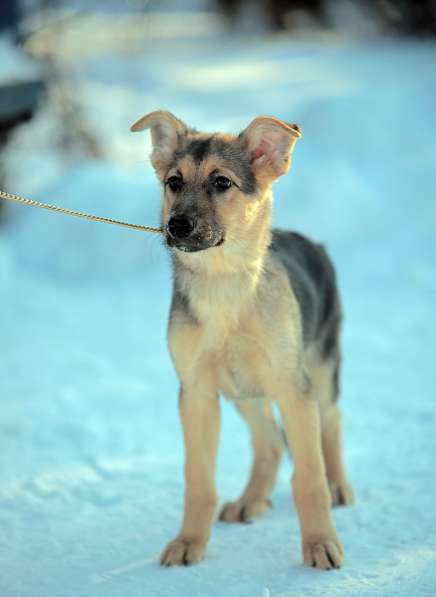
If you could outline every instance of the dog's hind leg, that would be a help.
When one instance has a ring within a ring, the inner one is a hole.
[[[322,448],[327,478],[331,494],[333,506],[344,506],[351,505],[354,500],[353,492],[348,482],[343,461],[342,430],[341,416],[337,403],[339,389],[338,386],[339,362],[321,362],[311,369],[311,376],[314,394],[320,402]]]
[[[246,399],[236,404],[238,410],[248,425],[250,429],[254,455],[250,478],[244,491],[238,500],[225,504],[220,515],[220,520],[227,522],[247,522],[259,515],[270,505],[269,496],[274,486],[284,447],[284,443],[281,432],[275,422],[271,408],[271,404],[262,399]]]
[[[341,416],[336,404],[331,404],[329,408],[322,412],[321,424],[322,428],[322,445],[327,477],[331,493],[333,506],[344,506],[351,505],[354,500],[353,492],[348,482],[343,462],[342,433]]]

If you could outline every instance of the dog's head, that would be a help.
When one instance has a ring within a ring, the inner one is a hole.
[[[263,116],[257,118],[242,132],[237,136],[218,133],[214,134],[201,133],[189,128],[172,114],[165,111],[157,111],[144,116],[131,127],[131,131],[151,130],[153,150],[151,156],[151,161],[164,187],[162,218],[168,246],[184,252],[196,252],[221,246],[250,233],[250,227],[258,217],[264,196],[271,183],[288,170],[292,151],[296,141],[301,135],[300,128],[294,124],[287,124],[275,118]]]

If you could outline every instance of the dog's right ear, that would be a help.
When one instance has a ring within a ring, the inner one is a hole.
[[[130,129],[133,132],[138,132],[149,128],[151,132],[153,150],[150,158],[155,169],[159,173],[168,168],[171,163],[174,154],[179,145],[181,137],[186,134],[188,130],[185,124],[168,111],[155,111],[144,116],[134,123]]]

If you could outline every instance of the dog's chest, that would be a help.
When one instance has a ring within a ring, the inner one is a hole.
[[[284,358],[288,357],[290,321],[290,307],[288,297],[288,283],[281,285],[273,279],[265,280],[264,289],[258,287],[256,295],[250,287],[250,278],[243,284],[240,278],[231,284],[206,284],[206,280],[193,278],[189,291],[189,305],[193,316],[198,323],[191,328],[196,332],[190,344],[192,348],[188,359],[186,353],[187,340],[181,335],[178,349],[173,345],[173,355],[183,354],[178,358],[184,362],[178,369],[187,371],[186,375],[194,378],[198,373],[198,368],[211,368],[219,390],[227,397],[234,399],[265,396],[272,385]]]
[[[267,352],[257,338],[251,335],[242,333],[230,334],[225,343],[221,355],[217,361],[220,390],[225,396],[232,399],[249,398],[257,398],[265,395],[266,366],[269,360]]]

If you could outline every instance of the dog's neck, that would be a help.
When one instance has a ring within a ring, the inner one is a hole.
[[[195,253],[175,253],[173,257],[175,278],[175,285],[178,291],[187,298],[192,314],[199,323],[218,328],[235,328],[244,309],[255,299],[256,290],[264,272],[264,264],[271,238],[271,213],[272,201],[271,192],[261,199],[261,207],[248,227],[243,229],[239,238],[226,239],[222,246]]]

